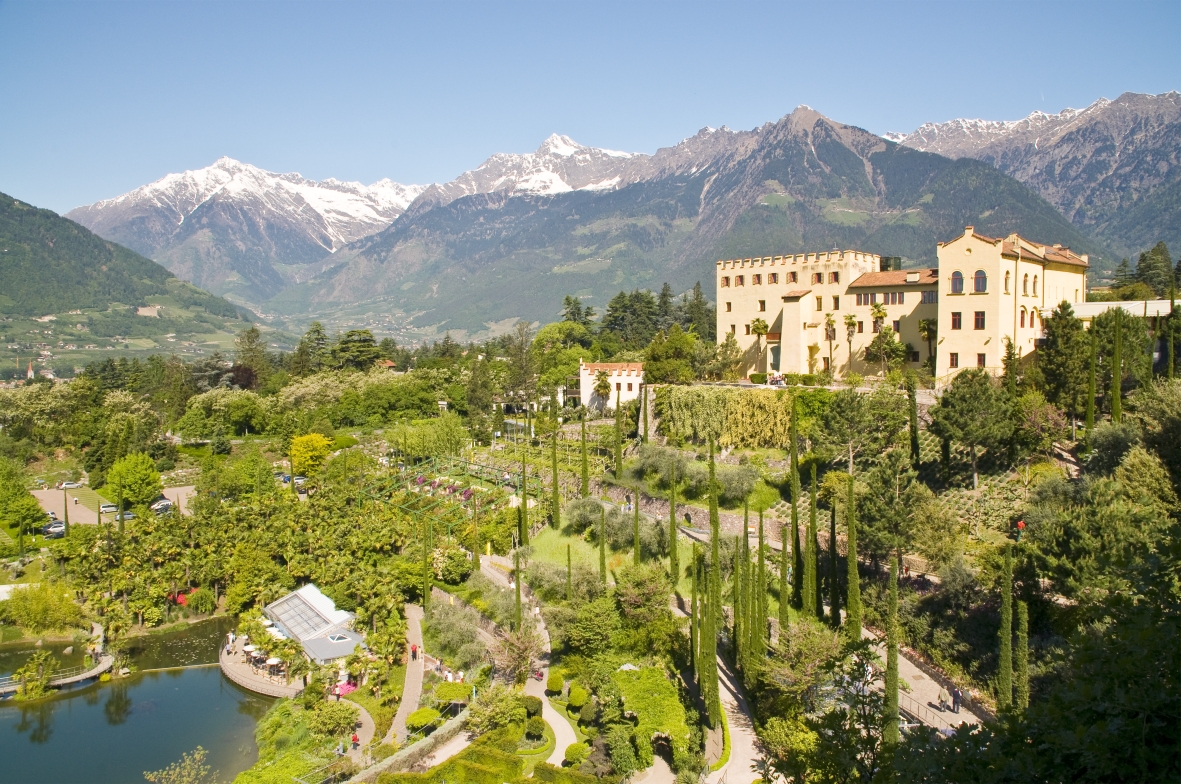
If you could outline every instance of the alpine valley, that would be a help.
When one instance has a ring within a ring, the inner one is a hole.
[[[936,243],[972,225],[988,236],[1014,232],[1091,254],[1093,279],[1100,282],[1122,256],[1145,250],[1160,239],[1177,243],[1181,194],[1181,96],[1127,94],[1055,115],[1036,113],[1020,121],[954,120],[884,137],[832,120],[804,105],[778,121],[747,131],[708,128],[652,155],[596,149],[554,134],[532,154],[497,154],[449,183],[420,186],[381,181],[369,186],[271,173],[224,157],[205,170],[173,174],[121,196],[74,210],[66,217],[158,261],[180,277],[294,327],[315,318],[337,325],[366,325],[419,338],[451,330],[456,337],[502,331],[519,318],[544,322],[558,317],[551,309],[568,292],[599,308],[619,289],[658,288],[666,281],[682,292],[701,280],[708,289],[716,259],[842,247],[902,257],[906,267],[934,263]]]

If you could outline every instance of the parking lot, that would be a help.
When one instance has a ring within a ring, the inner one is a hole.
[[[64,520],[66,507],[69,506],[69,519],[71,524],[97,524],[99,520],[98,508],[106,499],[87,487],[77,489],[63,490],[54,488],[32,491],[45,512],[54,512],[59,520]],[[164,488],[163,495],[175,503],[179,503],[182,513],[189,514],[189,502],[194,492],[194,486]],[[103,516],[108,520],[114,520],[114,514]]]

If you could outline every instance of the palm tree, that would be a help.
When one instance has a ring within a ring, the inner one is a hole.
[[[761,339],[769,332],[769,326],[762,318],[756,318],[751,323],[750,329],[752,334],[756,335],[756,348],[755,367],[757,372],[759,365],[759,361],[761,354]]]
[[[836,337],[835,324],[835,320],[832,313],[825,313],[825,338],[828,343],[829,351],[828,361],[829,368],[829,372],[835,373],[835,366],[833,360],[833,351],[832,344]]]
[[[920,319],[918,323],[918,332],[920,337],[927,343],[928,351],[928,360],[930,361],[932,373],[934,371],[934,358],[933,343],[937,336],[937,319]]]
[[[849,352],[849,372],[852,372],[852,366],[853,354],[852,343],[857,332],[858,323],[856,317],[852,314],[846,314],[843,320],[846,328],[846,336]]]
[[[871,316],[873,320],[875,333],[879,332],[883,323],[888,316],[885,304],[874,302],[871,307]]]
[[[603,400],[603,408],[609,400],[611,388],[610,373],[605,370],[600,370],[596,373],[595,380],[593,389],[596,396]]]

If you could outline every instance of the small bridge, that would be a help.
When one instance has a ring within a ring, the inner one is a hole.
[[[59,687],[93,679],[110,670],[114,663],[114,657],[108,654],[103,654],[97,663],[88,668],[84,664],[58,671],[53,674],[49,683],[50,687]],[[0,677],[0,695],[16,692],[20,689],[20,679],[14,676]]]

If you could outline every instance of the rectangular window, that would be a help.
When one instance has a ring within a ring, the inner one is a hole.
[[[985,330],[985,311],[974,311],[974,329],[979,330]]]
[[[760,312],[765,312],[766,310],[766,304],[765,300],[759,300],[758,303],[759,304],[759,308],[758,308]]]
[[[959,357],[958,353],[951,352],[953,353],[949,353],[949,368],[955,369],[959,367]]]
[[[858,321],[857,324],[857,333],[863,333],[864,322],[862,321]]]
[[[910,361],[916,363],[920,361],[920,355],[918,351],[911,351],[910,354]]]
[[[874,305],[872,304],[877,304],[877,293],[872,293],[867,296],[869,296],[869,304]]]
[[[823,280],[823,276],[822,273],[813,273],[811,278],[812,284],[821,284]]]
[[[778,284],[778,273],[768,273],[768,284]]]
[[[732,303],[730,302],[726,302],[725,305],[725,311],[727,312],[731,312],[732,310]]]
[[[831,368],[830,367],[830,362],[829,357],[825,356],[826,357],[822,357],[823,365],[823,369],[825,372],[829,372]]]
[[[788,273],[788,281],[792,283],[798,282],[798,273],[794,271]]]
[[[731,334],[736,334],[736,325],[732,324],[730,326],[730,330]]]
[[[745,327],[745,334],[750,336],[751,332],[750,324],[746,324]]]
[[[822,296],[816,296],[815,301],[816,299],[816,309],[818,312],[823,310],[823,300]]]
[[[898,304],[905,304],[905,292],[899,292],[898,295]]]
[[[862,299],[862,294],[859,293],[855,295],[855,303],[857,306],[861,306],[863,304]]]
[[[921,291],[921,304],[931,304],[937,302],[937,292],[934,290]]]
[[[840,309],[840,296],[833,296],[832,299],[833,303],[832,308],[835,311]]]
[[[959,312],[953,312],[951,315],[951,330],[960,330],[962,327],[962,314]]]
[[[872,332],[875,334],[880,333],[881,329],[881,319],[875,318],[872,323]]]
[[[900,333],[900,320],[893,320],[892,324],[892,328],[895,333],[898,334]]]
[[[721,287],[725,288],[730,286],[730,276],[723,276],[721,279]]]
[[[734,282],[734,286],[739,287],[744,286],[744,276],[739,275],[735,277]]]
[[[986,355],[983,353],[977,353],[977,368],[986,368]]]
[[[752,285],[761,285],[762,281],[762,277],[761,274],[753,274],[752,277]]]
[[[633,384],[628,382],[627,387],[627,391],[632,392],[633,390]]]
[[[621,383],[617,382],[615,386],[616,386],[616,391],[621,391]]]
[[[829,283],[839,283],[840,278],[839,276],[839,272],[835,271],[829,273]]]
[[[884,302],[891,305],[898,304],[898,292],[890,292],[884,295]]]

